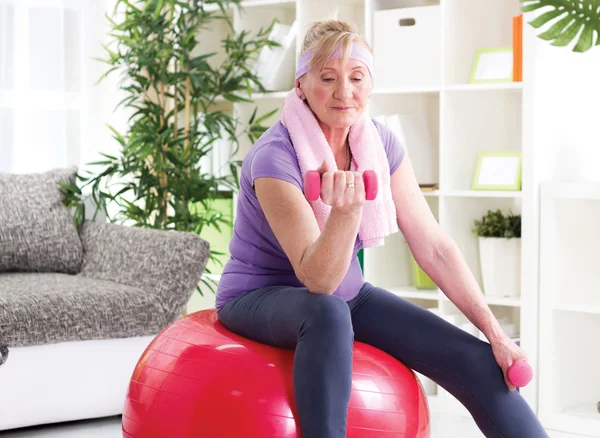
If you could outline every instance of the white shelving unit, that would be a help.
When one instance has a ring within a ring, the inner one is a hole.
[[[524,82],[483,84],[469,84],[468,80],[476,49],[484,47],[512,46],[512,17],[519,14],[518,2],[480,2],[468,0],[436,1],[405,1],[379,0],[365,3],[365,17],[372,17],[376,11],[387,9],[436,6],[441,8],[440,20],[441,40],[439,82],[433,85],[410,86],[400,83],[392,87],[374,90],[369,109],[370,114],[375,115],[417,111],[426,117],[437,154],[436,162],[432,163],[438,174],[439,190],[423,193],[439,223],[457,243],[478,282],[483,290],[477,238],[471,231],[474,219],[479,219],[489,210],[500,209],[522,214],[525,223],[531,220],[529,216],[536,206],[532,203],[524,206],[524,192],[488,191],[475,191],[470,189],[477,153],[481,151],[521,151],[524,157],[523,176],[523,191],[531,187],[531,171],[527,160],[528,146],[523,139],[527,136],[527,74],[524,70]],[[400,296],[435,311],[442,317],[455,319],[460,324],[467,323],[456,307],[441,291],[423,292],[413,287],[412,262],[410,251],[399,233],[386,241],[386,247],[365,250],[365,278],[389,289]],[[527,317],[523,309],[523,301],[521,297],[506,299],[486,299],[497,318],[507,318],[519,331],[523,347],[533,353],[536,346],[523,342],[523,331],[529,328],[535,330],[534,320],[530,325],[522,323]],[[428,385],[431,410],[454,413],[467,413],[443,388]],[[536,258],[522,247],[522,291],[534,294],[535,290],[527,289],[527,273],[531,272],[530,260]],[[523,394],[534,408],[537,400],[531,386]],[[529,243],[530,236],[522,235],[523,246]],[[369,40],[372,45],[377,57],[377,41]],[[531,56],[526,51],[529,46],[524,40],[524,57]],[[366,29],[372,29],[372,23],[366,23]],[[525,30],[524,39],[532,37]],[[473,334],[482,335],[471,326]],[[408,59],[405,68],[411,68]]]
[[[539,417],[551,429],[591,436],[600,437],[600,414],[597,407],[600,400],[600,351],[598,339],[600,335],[600,271],[597,266],[600,237],[600,184],[586,183],[566,183],[548,182],[541,185],[540,296],[539,358],[541,363],[539,379]]]
[[[490,307],[498,318],[505,318],[518,329],[523,348],[529,353],[532,366],[537,371],[537,225],[537,194],[534,187],[531,121],[532,78],[530,72],[534,35],[529,26],[523,26],[523,82],[472,85],[468,83],[476,49],[512,45],[512,17],[520,13],[518,1],[484,2],[477,0],[342,0],[327,2],[312,0],[282,1],[244,1],[244,14],[235,18],[236,29],[258,30],[276,18],[287,25],[298,19],[300,36],[296,42],[297,60],[302,39],[310,22],[334,17],[353,22],[377,54],[378,45],[374,38],[373,18],[378,11],[411,8],[439,7],[439,22],[433,34],[440,34],[439,69],[435,83],[420,85],[399,83],[383,88],[377,87],[377,71],[374,88],[367,111],[373,117],[398,113],[420,113],[427,121],[435,151],[431,164],[438,176],[439,190],[423,193],[438,221],[457,243],[478,282],[482,285],[477,238],[471,231],[474,219],[480,219],[490,208],[522,214],[523,227],[521,255],[521,297],[509,299],[488,299]],[[440,290],[422,291],[414,287],[411,255],[400,232],[386,239],[386,246],[365,251],[365,276],[367,280],[436,313],[445,318],[460,318],[460,312]],[[470,189],[477,154],[481,151],[521,151],[523,157],[522,192],[489,191],[475,191]],[[294,81],[290,77],[290,88],[253,96],[254,104],[235,104],[232,109],[245,121],[256,104],[261,114],[280,107]],[[462,414],[469,414],[457,401],[440,388],[428,384],[431,411]],[[537,378],[520,391],[535,410],[537,406]],[[243,158],[251,144],[243,140],[239,158]],[[411,69],[410,59],[398,61],[404,69]],[[281,115],[277,113],[266,124],[275,123]],[[411,44],[411,40],[398,41],[393,44]]]

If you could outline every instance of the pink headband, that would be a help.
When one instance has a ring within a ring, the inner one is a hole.
[[[357,44],[353,44],[349,58],[358,60],[366,66],[372,78],[373,78],[373,57],[370,51],[364,46]],[[312,50],[305,53],[298,62],[295,79],[297,79],[303,75],[308,71],[308,66],[309,62],[312,58],[314,51]],[[341,58],[341,51],[338,51],[331,55],[329,59],[337,59]]]

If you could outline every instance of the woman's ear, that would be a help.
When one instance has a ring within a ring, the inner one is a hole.
[[[295,81],[295,90],[297,95],[300,99],[305,100],[305,96],[303,91],[302,90],[302,84],[301,84],[299,79]]]

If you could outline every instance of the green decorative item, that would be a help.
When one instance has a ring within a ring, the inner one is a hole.
[[[480,237],[521,238],[521,215],[514,215],[511,210],[505,216],[500,209],[494,211],[490,210],[479,220],[474,220],[474,227],[471,232]]]
[[[229,250],[229,244],[233,234],[233,192],[229,191],[219,192],[216,198],[209,200],[204,203],[191,204],[190,209],[196,215],[203,216],[208,225],[204,226],[200,235],[204,239],[210,243],[211,257],[206,268],[212,274],[221,274],[225,263],[228,259],[230,255]]]
[[[475,58],[472,68],[469,80],[470,84],[483,83],[513,82],[513,47],[497,47],[495,48],[481,48],[476,51]]]
[[[520,191],[522,183],[522,156],[521,152],[512,152],[501,151],[497,152],[479,152],[477,158],[471,189],[475,190],[495,190]]]
[[[244,127],[233,111],[233,102],[251,102],[252,88],[266,91],[253,71],[252,65],[263,47],[279,45],[267,39],[274,23],[252,35],[247,30],[235,35],[229,13],[231,8],[242,9],[238,0],[117,0],[110,24],[111,45],[105,46],[109,68],[99,79],[114,73],[119,75],[125,97],[116,107],[122,106],[131,114],[125,131],[121,133],[109,126],[121,147],[119,156],[103,155],[103,160],[88,164],[103,167],[95,175],[88,171],[86,176],[78,175],[75,183],[62,186],[65,204],[75,209],[75,221],[78,226],[86,216],[81,193],[88,187],[97,210],[102,210],[110,221],[134,226],[193,232],[203,236],[207,227],[218,230],[231,227],[231,215],[218,212],[224,207],[219,203],[224,190],[235,191],[239,189],[238,172],[241,162],[233,159],[239,148],[239,139],[246,134],[252,143],[268,128],[260,124],[276,112],[278,108],[258,118],[256,108]],[[218,176],[202,167],[200,163],[221,139],[227,139],[231,145],[227,172]],[[225,55],[223,62],[213,62],[214,53],[203,53],[197,45],[217,22],[224,22],[229,33],[220,41]],[[211,275],[223,254],[211,251],[211,264],[205,271]],[[203,277],[202,281],[213,291],[215,283]],[[226,233],[218,239],[225,239]]]
[[[436,289],[438,288],[436,284],[418,264],[412,256],[413,271],[415,286],[417,289],[430,290]]]
[[[528,23],[537,29],[554,20],[553,24],[546,30],[537,36],[543,40],[552,41],[552,46],[566,46],[570,43],[579,35],[579,39],[573,48],[573,52],[584,52],[588,50],[594,45],[600,45],[600,0],[520,0],[520,10],[525,13],[542,8],[551,8]],[[597,36],[594,44],[594,34]]]

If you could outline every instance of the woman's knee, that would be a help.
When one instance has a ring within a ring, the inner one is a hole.
[[[311,300],[310,308],[307,314],[305,322],[306,328],[316,328],[322,333],[339,333],[346,334],[353,337],[352,323],[350,310],[347,304],[342,298],[332,295],[319,295],[315,294],[315,298]]]

